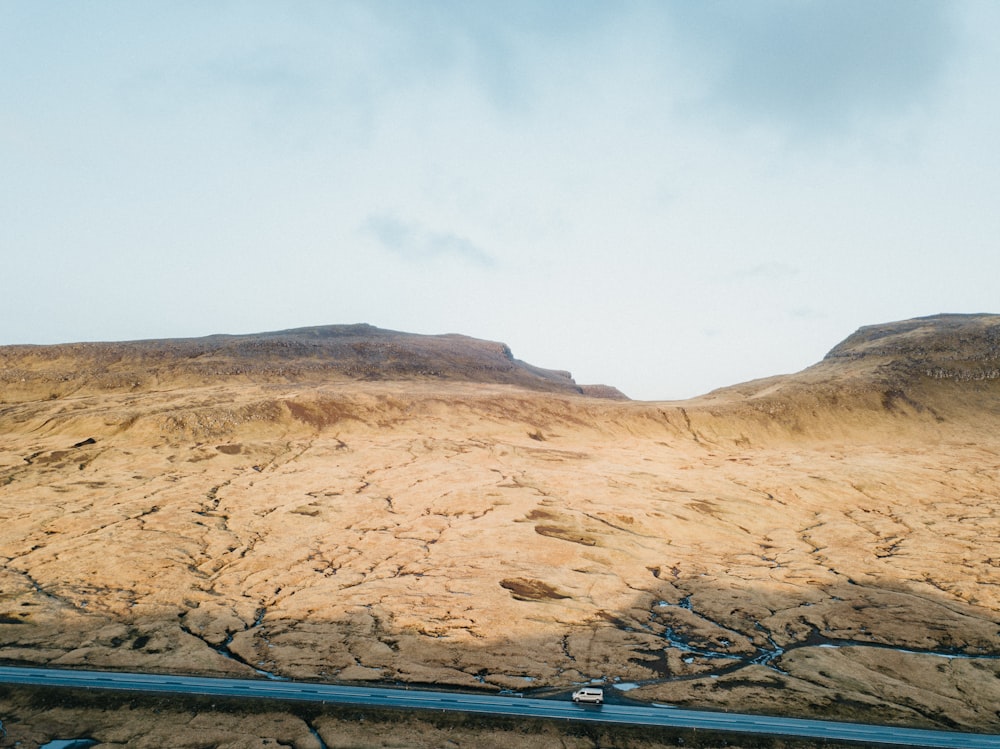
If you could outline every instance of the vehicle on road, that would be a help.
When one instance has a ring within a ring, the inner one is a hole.
[[[601,705],[604,700],[604,692],[602,688],[590,687],[585,687],[575,691],[572,696],[574,703],[591,703]]]

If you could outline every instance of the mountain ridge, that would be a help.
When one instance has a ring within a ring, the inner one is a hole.
[[[822,360],[794,374],[778,375],[718,389],[690,401],[715,413],[728,415],[761,413],[801,434],[810,419],[836,431],[837,422],[845,423],[852,413],[882,414],[891,418],[909,416],[932,425],[947,422],[985,425],[1000,415],[1000,314],[944,314],[862,327],[832,348]],[[875,424],[869,419],[861,428],[874,428]]]
[[[57,396],[76,390],[126,390],[172,383],[205,384],[234,378],[258,382],[372,381],[456,381],[514,385],[533,390],[579,394],[625,400],[626,396],[609,385],[578,385],[568,371],[541,368],[515,358],[508,345],[457,334],[425,335],[383,329],[364,324],[314,326],[251,334],[215,334],[198,338],[152,339],[118,342],[92,342],[40,345],[23,344],[0,347],[0,384],[13,391],[23,382],[49,386]]]
[[[27,344],[0,346],[0,382],[9,392],[29,383],[50,385],[57,396],[80,388],[136,390],[146,385],[183,381],[187,384],[216,382],[231,378],[262,382],[368,381],[448,381],[515,385],[533,390],[624,400],[626,396],[612,385],[579,385],[569,371],[541,368],[516,358],[507,344],[454,333],[432,335],[401,332],[360,324],[313,326],[250,334],[216,334],[192,338],[148,339],[118,342],[85,342],[41,345]],[[926,380],[983,381],[1000,379],[1000,314],[971,314],[941,314],[861,327],[831,349],[821,361],[801,371],[719,388],[706,396],[738,392],[751,398],[776,385],[848,383],[857,386],[897,386]],[[754,389],[756,383],[766,384],[765,388]]]

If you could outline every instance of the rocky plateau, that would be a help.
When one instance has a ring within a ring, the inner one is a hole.
[[[862,328],[805,371],[737,385],[686,401],[636,402],[609,386],[578,386],[569,373],[541,369],[516,360],[506,345],[460,336],[417,336],[358,325],[181,340],[0,347],[0,658],[4,663],[348,682],[427,684],[558,697],[584,682],[599,681],[625,698],[701,707],[1000,733],[1000,315],[942,315]]]

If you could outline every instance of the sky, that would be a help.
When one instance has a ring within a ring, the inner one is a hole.
[[[810,366],[859,327],[938,313],[1000,312],[1000,5],[992,0],[663,0],[656,2],[401,0],[256,2],[252,0],[0,0],[0,345],[172,338],[361,322],[416,334],[456,333],[508,343],[517,359],[570,372],[580,384],[612,384],[636,400],[671,400]]]

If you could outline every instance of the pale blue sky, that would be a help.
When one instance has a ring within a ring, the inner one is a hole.
[[[578,382],[615,384],[633,398],[674,400],[746,380],[805,368],[859,326],[942,312],[1000,312],[1000,5],[990,0],[730,0],[642,2],[296,2],[0,0],[0,344],[178,337],[357,322],[417,333],[455,332],[509,343],[516,356],[539,366],[571,370]]]

